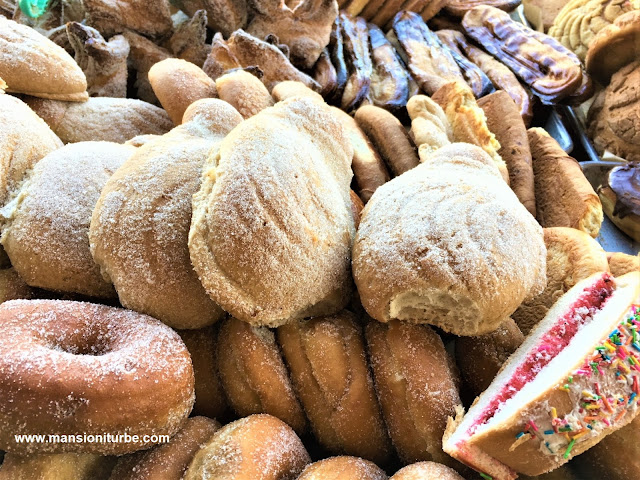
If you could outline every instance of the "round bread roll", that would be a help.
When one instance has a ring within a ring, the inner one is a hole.
[[[17,273],[14,268],[8,268],[0,270],[0,303],[10,300],[19,299],[29,299],[33,297],[34,292]]]
[[[353,274],[364,307],[372,318],[384,322],[395,319],[432,324],[457,335],[477,335],[494,330],[526,299],[539,294],[545,286],[546,252],[541,228],[504,181],[492,159],[478,147],[467,144],[454,144],[441,148],[409,174],[398,177],[379,188],[365,207],[353,250]]]
[[[342,456],[337,456],[315,462],[307,466],[297,480],[387,480],[388,478],[385,472],[373,463],[358,457]]]
[[[392,321],[387,324],[371,321],[366,327],[366,338],[378,396],[391,439],[401,460],[406,464],[424,460],[432,460],[453,465],[454,460],[442,451],[442,439],[449,416],[455,416],[456,407],[461,404],[460,398],[454,375],[449,366],[449,359],[441,339],[429,326]]]
[[[300,321],[280,327],[277,333],[296,391],[309,419],[316,438],[323,447],[334,453],[359,456],[383,465],[389,458],[391,448],[378,403],[366,358],[363,334],[352,313],[344,311],[336,315]]]
[[[34,96],[69,101],[84,101],[88,100],[86,77],[78,65],[66,51],[32,28],[15,22],[0,15],[0,75],[7,84],[7,92],[13,92]]]
[[[390,480],[465,480],[456,471],[444,465],[433,462],[420,462],[404,467],[393,475]]]
[[[221,380],[231,405],[240,417],[258,413],[264,413],[272,415],[284,421],[300,435],[305,431],[307,422],[299,402],[293,390],[290,378],[272,331],[265,327],[255,327],[234,318],[228,318],[220,327],[217,343],[217,357]]]
[[[298,81],[287,80],[280,82],[273,87],[271,94],[273,98],[277,103],[291,97],[305,96],[318,101],[324,103],[324,97],[310,88],[303,83]]]
[[[215,327],[211,326],[195,330],[181,330],[177,331],[189,351],[193,365],[195,381],[195,392],[196,398],[192,414],[215,418],[221,421],[229,416],[229,408],[217,367],[218,363],[216,355],[217,333]]]
[[[509,317],[494,331],[477,337],[458,337],[455,341],[455,356],[463,379],[474,398],[487,389],[502,366],[516,349],[521,345],[525,338],[515,322]]]
[[[226,134],[242,121],[241,116],[228,103],[215,99],[202,99],[190,106],[184,117],[185,123],[159,138],[146,143],[113,175],[104,188],[93,213],[89,235],[92,254],[106,276],[112,280],[122,304],[128,308],[148,314],[175,328],[200,328],[217,321],[223,312],[207,295],[191,266],[187,243],[191,214],[191,198],[200,186],[200,175],[205,159],[219,144]]]
[[[104,186],[113,173],[137,150],[133,147],[106,142],[83,142],[68,145],[51,153],[37,163],[28,174],[16,200],[4,208],[2,212],[5,219],[3,231],[0,240],[16,271],[28,285],[56,291],[69,292],[98,297],[112,297],[116,295],[112,285],[101,276],[100,269],[91,256],[88,234],[92,212]]]
[[[205,446],[198,451],[184,476],[184,480],[214,479],[219,480],[295,480],[311,459],[300,439],[290,427],[280,420],[270,415],[260,414],[243,418],[227,425],[218,431]]]
[[[168,58],[153,65],[147,74],[153,91],[175,125],[183,123],[183,116],[187,108],[197,100],[205,98],[214,98],[218,96],[215,82],[198,66],[185,60],[174,58]]]
[[[250,73],[243,70],[236,70],[216,78],[215,84],[220,98],[226,101],[236,108],[243,118],[249,118],[258,113],[262,110],[274,104],[274,100],[265,86],[258,78]]]
[[[543,228],[544,240],[547,250],[547,267],[546,272],[547,284],[543,292],[534,298],[522,303],[512,316],[525,337],[537,323],[543,319],[548,311],[556,301],[578,282],[597,272],[609,271],[606,253],[597,241],[583,231],[566,227]]]
[[[615,252],[613,253],[607,253],[609,269],[612,275],[616,277],[635,271],[640,271],[640,253],[637,255],[630,255],[619,252]]]
[[[195,455],[211,438],[220,429],[220,425],[217,421],[204,417],[199,416],[188,418],[181,430],[173,436],[169,442],[131,455],[121,457],[112,472],[109,480],[180,480],[189,466]]]
[[[127,98],[92,97],[87,102],[75,103],[35,98],[27,98],[26,102],[51,128],[60,138],[64,143],[74,143],[84,141],[106,141],[118,143],[123,143],[139,135],[152,134],[161,135],[173,128],[173,124],[167,113],[162,109],[145,101]]]
[[[116,457],[112,457],[90,454],[78,454],[68,453],[21,456],[8,453],[0,465],[0,480],[55,480],[59,479],[70,480],[106,480],[110,478],[110,474],[116,461]]]
[[[192,265],[210,296],[235,318],[260,326],[276,326],[304,317],[336,313],[347,304],[351,295],[350,253],[355,231],[350,195],[352,149],[341,127],[325,106],[301,96],[280,102],[238,125],[222,143],[219,154],[209,156],[200,190],[193,198],[193,215],[189,240]]]

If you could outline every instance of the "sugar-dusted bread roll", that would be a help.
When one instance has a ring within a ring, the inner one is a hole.
[[[12,454],[5,454],[3,462],[0,467],[0,480],[33,480],[48,479],[55,480],[59,479],[72,480],[106,480],[110,478],[110,473],[116,461],[116,457],[91,454],[62,453],[60,454],[42,454],[23,456]]]
[[[191,104],[200,99],[218,97],[215,82],[198,66],[185,60],[173,58],[168,58],[153,65],[148,72],[148,79],[155,94],[175,125],[182,124],[184,112]]]
[[[277,335],[297,393],[308,417],[315,436],[321,445],[332,453],[358,456],[381,465],[390,459],[391,447],[383,421],[366,357],[365,344],[361,327],[357,323],[354,315],[345,310],[337,315],[293,322],[279,328]]]
[[[527,131],[532,155],[537,213],[536,217],[543,227],[572,227],[583,231],[595,238],[598,234],[603,218],[602,204],[596,193],[584,175],[578,162],[563,151],[556,141],[543,128],[532,128]]]
[[[522,301],[540,293],[545,285],[546,252],[541,228],[505,183],[492,159],[478,147],[467,144],[454,144],[441,148],[410,173],[397,178],[379,188],[365,208],[353,249],[353,274],[364,307],[374,319],[384,322],[395,319],[431,324],[458,335],[479,335],[496,329],[501,322],[515,311]]]
[[[520,306],[512,316],[522,332],[526,335],[531,331],[536,324],[544,318],[547,312],[558,299],[577,283],[595,273],[609,271],[606,253],[598,242],[582,231],[573,228],[563,227],[544,228],[544,239],[547,250],[547,285],[542,293],[534,298],[524,302]]]
[[[493,133],[500,144],[499,154],[506,164],[509,176],[509,183],[516,196],[532,215],[536,216],[535,192],[531,153],[525,124],[520,113],[520,109],[505,90],[499,90],[478,100],[478,104],[485,114],[488,128]]]
[[[230,403],[239,416],[245,416],[257,413],[266,413],[281,419],[290,426],[299,434],[303,434],[307,426],[306,418],[296,395],[273,331],[265,327],[256,327],[231,317],[223,321],[218,335],[216,356],[221,380]]]
[[[70,101],[84,101],[88,98],[86,77],[80,68],[67,52],[34,29],[7,19],[0,15],[0,76],[7,85],[7,92],[20,93],[39,97]]]
[[[215,420],[200,416],[196,416],[187,419],[182,429],[175,434],[168,443],[158,445],[147,450],[143,450],[130,455],[121,456],[111,474],[110,480],[180,480],[196,454],[211,438],[220,429],[220,424]]]
[[[295,480],[310,460],[309,455],[300,439],[290,427],[275,417],[263,414],[246,417],[231,423],[218,430],[210,440],[197,452],[183,478],[189,480],[215,479],[220,480]]]
[[[262,111],[235,128],[222,144],[218,154],[209,156],[200,189],[193,199],[193,215],[189,240],[191,261],[202,283],[213,299],[236,318],[257,325],[277,326],[298,318],[334,313],[346,305],[351,295],[350,253],[355,231],[350,195],[352,149],[339,124],[325,106],[307,98],[292,98]]]
[[[392,321],[387,324],[373,321],[366,326],[366,339],[378,396],[391,439],[401,460],[406,464],[418,461],[433,460],[453,466],[454,460],[442,451],[442,439],[447,423],[447,418],[454,415],[461,402],[454,374],[450,368],[448,355],[441,339],[429,326],[412,324],[406,322]]]
[[[0,211],[3,219],[3,231],[0,240],[18,274],[31,286],[57,291],[77,293],[97,297],[112,297],[116,295],[112,285],[101,276],[100,269],[91,256],[88,233],[92,213],[103,187],[114,172],[137,150],[133,147],[107,142],[83,142],[68,145],[51,153],[38,162],[33,169],[29,171],[16,199]]]
[[[147,134],[163,134],[173,128],[173,124],[167,113],[162,109],[151,104],[140,100],[124,98],[94,97],[83,103],[73,103],[46,99],[28,98],[26,102],[49,126],[64,143],[74,143],[84,141],[107,141],[117,143],[123,143],[137,136]]]
[[[220,98],[234,106],[245,119],[250,117],[258,113],[262,110],[274,104],[274,100],[269,92],[262,82],[255,76],[250,73],[243,70],[236,70],[218,77],[215,82]]]
[[[104,188],[93,213],[89,235],[92,253],[106,278],[111,278],[123,306],[148,314],[175,328],[199,328],[212,323],[220,318],[222,311],[207,295],[191,266],[187,243],[191,214],[191,197],[199,188],[201,170],[206,158],[220,143],[227,133],[242,121],[241,115],[227,103],[217,99],[203,99],[193,104],[185,113],[185,122],[163,136],[144,145],[113,175]]]
[[[388,478],[384,471],[373,463],[358,457],[342,456],[337,456],[324,459],[313,463],[307,466],[297,480],[387,480]]]
[[[635,271],[640,271],[640,253],[637,255],[630,255],[619,252],[612,253],[607,253],[607,258],[611,274],[617,277],[624,274]]]
[[[465,480],[456,471],[444,465],[433,462],[420,462],[404,467],[393,475],[390,480]]]

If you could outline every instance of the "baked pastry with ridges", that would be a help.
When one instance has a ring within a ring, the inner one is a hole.
[[[418,167],[380,187],[365,207],[353,250],[353,273],[363,306],[372,318],[384,322],[394,319],[431,324],[458,335],[479,335],[496,329],[524,300],[540,293],[545,285],[546,254],[541,228],[502,179],[492,159],[477,146],[457,143],[440,148]]]

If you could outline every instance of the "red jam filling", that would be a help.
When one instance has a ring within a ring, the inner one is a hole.
[[[542,336],[536,347],[531,351],[527,357],[515,370],[511,378],[487,406],[481,416],[470,428],[469,434],[478,426],[483,424],[493,417],[499,406],[511,398],[529,382],[566,347],[582,325],[589,322],[595,313],[602,308],[614,289],[613,277],[608,274],[604,274],[596,283],[585,289],[578,299],[573,303],[564,316]]]

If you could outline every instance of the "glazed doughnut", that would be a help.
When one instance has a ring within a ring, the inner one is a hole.
[[[123,306],[152,316],[175,328],[185,329],[200,328],[213,323],[222,316],[222,311],[207,295],[191,265],[187,241],[192,212],[191,207],[192,195],[198,190],[203,163],[212,150],[218,147],[224,136],[242,121],[242,116],[226,102],[216,99],[202,99],[191,105],[184,114],[185,122],[161,137],[150,141],[140,148],[107,182],[94,209],[89,234],[92,255],[102,271],[113,283]]]
[[[547,251],[547,267],[546,272],[547,284],[543,292],[539,295],[522,303],[513,314],[513,318],[524,335],[528,335],[535,325],[544,318],[547,312],[558,299],[577,283],[595,273],[609,271],[606,253],[599,243],[585,232],[573,228],[563,227],[543,228],[544,241]]]
[[[230,409],[220,380],[216,355],[217,333],[215,326],[210,326],[201,329],[191,330],[181,330],[177,331],[190,354],[194,371],[195,381],[195,402],[192,414],[215,418],[221,421],[229,416]]]
[[[358,457],[342,456],[337,456],[324,459],[308,465],[303,471],[297,480],[387,480],[388,477],[385,472],[373,463]]]
[[[215,82],[198,66],[185,60],[173,58],[168,58],[153,65],[147,74],[153,91],[175,125],[180,125],[183,121],[183,116],[187,108],[196,101],[205,98],[216,98],[218,95]]]
[[[5,222],[0,240],[16,271],[30,286],[97,297],[115,297],[113,286],[102,277],[99,266],[95,263],[91,255],[88,235],[91,216],[102,189],[113,173],[137,150],[133,147],[107,142],[83,142],[67,145],[51,153],[37,163],[27,174],[17,199],[4,210]]]
[[[131,311],[86,303],[50,300],[14,300],[0,304],[0,328],[4,334],[0,338],[0,450],[18,454],[49,453],[95,453],[107,455],[128,453],[154,445],[151,437],[144,440],[144,435],[175,434],[182,426],[194,403],[194,378],[189,353],[177,334],[157,320]],[[106,435],[139,435],[138,442],[85,442],[17,443],[15,434]]]
[[[455,341],[455,350],[456,360],[465,384],[474,398],[482,393],[491,383],[502,366],[510,356],[522,343],[525,337],[512,319],[508,318],[494,331],[477,337],[458,337]]]
[[[273,332],[265,327],[255,327],[231,317],[224,321],[220,327],[217,343],[217,357],[221,381],[231,405],[238,415],[242,417],[257,413],[266,413],[281,419],[300,435],[305,431],[307,423],[305,415],[295,394],[285,365]]]
[[[211,438],[220,429],[220,425],[217,421],[204,417],[198,416],[187,419],[182,429],[167,443],[126,456],[121,457],[112,472],[110,480],[181,480],[185,472],[195,455]]]
[[[442,451],[442,439],[449,416],[455,415],[456,407],[461,404],[459,393],[442,340],[429,326],[393,321],[386,324],[372,321],[364,328],[377,392],[391,440],[401,460],[406,464],[418,461],[433,460],[453,466],[453,460]]]
[[[46,454],[23,456],[7,453],[0,465],[0,480],[108,480],[117,458],[90,454],[75,454],[71,453],[53,454]]]
[[[390,480],[465,480],[456,471],[444,465],[433,462],[420,462],[404,467],[393,475]]]
[[[34,293],[33,291],[16,272],[14,268],[8,268],[0,270],[0,303],[10,300],[19,299],[29,299],[33,297]]]
[[[310,457],[300,439],[290,427],[280,420],[270,415],[260,414],[247,417],[231,423],[220,429],[202,449],[196,454],[184,476],[184,480],[214,479],[219,480],[294,480],[310,461]]]
[[[367,363],[363,335],[354,315],[346,310],[333,316],[316,318],[291,323],[279,328],[277,334],[298,396],[310,421],[315,437],[323,447],[334,453],[358,456],[382,465],[389,459],[391,448]]]
[[[224,100],[231,104],[246,119],[256,114],[262,110],[274,104],[274,100],[265,86],[258,78],[250,73],[243,70],[236,70],[218,77],[215,82],[220,99]]]

